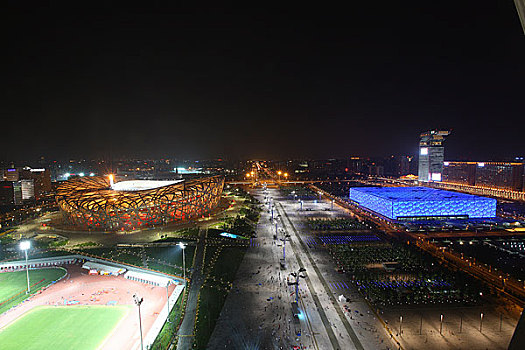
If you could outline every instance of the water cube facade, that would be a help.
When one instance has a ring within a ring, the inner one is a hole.
[[[351,188],[349,195],[350,200],[367,209],[380,215],[392,220],[402,220],[422,218],[434,218],[438,217],[449,218],[494,218],[496,215],[496,199],[424,187],[358,187],[356,188]]]

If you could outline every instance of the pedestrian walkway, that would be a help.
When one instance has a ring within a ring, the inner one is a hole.
[[[191,281],[183,320],[178,332],[178,337],[177,350],[185,350],[193,348],[194,334],[194,329],[195,325],[199,291],[204,281],[204,278],[201,273],[201,269],[204,255],[205,239],[204,235],[206,231],[201,229],[199,232],[199,238],[196,246],[193,272],[191,276]]]

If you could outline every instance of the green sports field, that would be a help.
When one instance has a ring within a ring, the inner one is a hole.
[[[42,306],[34,309],[0,331],[0,348],[4,350],[24,349],[81,350],[93,350],[98,348],[104,340],[113,330],[115,326],[127,313],[132,308],[129,306]]]
[[[27,283],[26,270],[21,271],[0,273],[0,314],[27,298],[28,296],[25,292],[27,288]],[[42,288],[57,280],[66,274],[66,270],[62,268],[43,268],[41,269],[29,270],[30,285],[32,285],[31,289],[31,293],[35,293]]]

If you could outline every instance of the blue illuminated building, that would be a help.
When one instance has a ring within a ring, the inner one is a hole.
[[[494,218],[496,214],[496,199],[489,198],[455,192],[423,187],[359,187],[350,189],[349,199],[363,208],[392,220],[401,221],[442,219]]]

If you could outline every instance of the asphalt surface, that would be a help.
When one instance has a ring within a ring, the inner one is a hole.
[[[205,243],[204,236],[205,230],[200,230],[199,235],[199,240],[197,244],[194,259],[195,263],[191,279],[188,297],[183,320],[178,332],[178,338],[177,349],[182,350],[191,349],[194,341],[194,329],[196,318],[196,314],[199,291],[204,281],[201,271]]]
[[[343,275],[337,273],[334,264],[324,249],[306,244],[305,240],[309,233],[305,232],[306,214],[313,215],[314,211],[300,212],[297,203],[282,197],[277,189],[268,189],[265,196],[264,190],[259,189],[251,191],[261,202],[266,203],[257,228],[257,238],[253,239],[236,276],[234,286],[227,299],[208,345],[208,349],[291,349],[295,346],[302,346],[308,349],[394,349],[388,335],[364,302]],[[301,267],[305,267],[307,277],[299,282],[299,307],[301,312],[298,325],[293,322],[291,302],[295,300],[294,286],[288,285],[287,281],[296,281],[290,274]],[[278,228],[278,238],[282,238],[286,232],[290,237],[286,244],[286,270],[280,270],[280,261],[283,257],[282,241],[274,239],[276,221]],[[345,216],[344,211],[325,212],[328,202],[312,203],[304,205],[318,207],[318,215]],[[275,220],[271,220],[271,211],[267,201],[269,197],[273,197]],[[337,298],[343,293],[352,299],[351,303],[339,302]],[[343,304],[348,304],[353,309],[349,312],[343,309]]]

